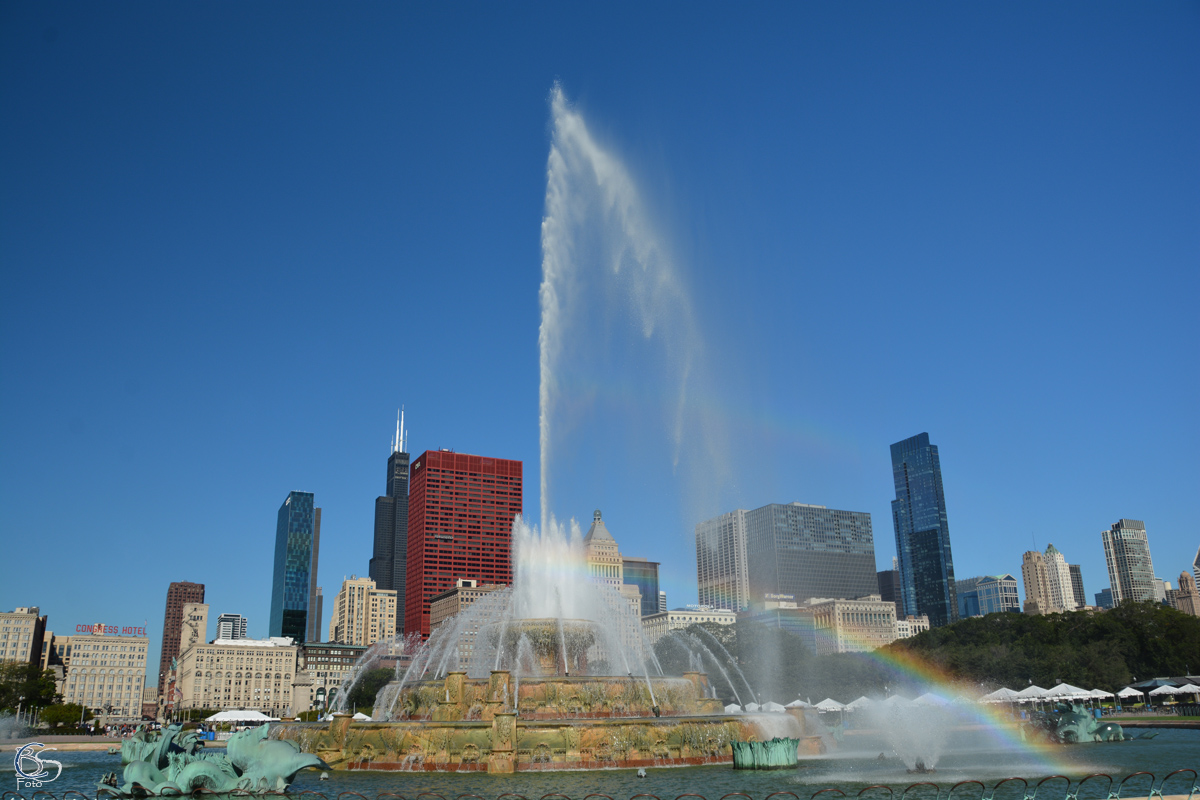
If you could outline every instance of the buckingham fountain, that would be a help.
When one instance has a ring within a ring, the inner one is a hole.
[[[763,716],[728,714],[703,668],[729,669],[715,662],[720,645],[696,646],[691,670],[677,676],[665,676],[630,601],[613,586],[590,579],[579,526],[550,523],[542,533],[517,518],[513,534],[514,585],[488,593],[437,628],[425,643],[408,642],[404,659],[395,658],[398,643],[379,643],[364,655],[355,674],[393,663],[396,677],[378,693],[370,720],[356,720],[344,703],[353,685],[344,686],[338,695],[343,705],[329,722],[280,725],[276,734],[338,769],[513,772],[517,771],[712,764],[733,762],[732,743],[767,741],[782,735],[802,740],[807,729],[803,709]],[[824,727],[810,719],[808,727]]]

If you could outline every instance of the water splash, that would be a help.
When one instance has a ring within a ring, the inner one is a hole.
[[[597,305],[614,314],[622,312],[623,329],[604,318],[609,337],[631,332],[646,342],[654,341],[653,355],[660,360],[652,375],[638,375],[639,382],[663,381],[656,393],[667,396],[665,423],[673,472],[679,468],[685,440],[700,451],[685,464],[690,483],[700,476],[709,488],[728,480],[727,463],[714,420],[688,403],[700,380],[702,341],[691,298],[668,249],[652,224],[635,182],[621,160],[596,142],[581,114],[569,104],[560,84],[551,89],[551,146],[548,158],[544,216],[541,229],[542,281],[540,288],[539,366],[540,522],[542,530],[549,529],[555,449],[562,446],[559,415],[564,397],[561,372],[568,356],[597,336]],[[687,487],[693,497],[712,497],[694,485]]]

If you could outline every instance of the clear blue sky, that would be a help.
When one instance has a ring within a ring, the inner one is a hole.
[[[374,4],[45,3],[0,4],[0,608],[40,604],[58,632],[84,622],[149,623],[156,647],[169,580],[205,582],[213,614],[240,611],[265,636],[276,509],[290,490],[313,491],[324,512],[320,581],[331,598],[344,575],[365,573],[396,406],[407,405],[413,451],[442,447],[525,461],[525,512],[538,514],[538,294],[551,86],[558,80],[597,138],[629,167],[691,293],[704,339],[708,389],[691,398],[723,426],[729,477],[706,502],[723,510],[797,500],[872,513],[879,566],[894,555],[888,444],[925,430],[940,447],[957,575],[1019,571],[1021,551],[1052,542],[1082,568],[1089,595],[1108,585],[1099,533],[1121,516],[1146,520],[1158,575],[1174,582],[1200,546],[1197,398],[1200,391],[1200,7],[1194,3]],[[643,421],[660,417],[670,389],[619,339],[611,363],[582,365],[576,450],[555,479],[554,512],[586,520],[598,506],[625,552],[660,560],[671,606],[695,601],[693,502],[684,497],[665,442]]]

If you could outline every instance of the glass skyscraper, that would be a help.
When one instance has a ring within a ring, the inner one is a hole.
[[[928,433],[921,434],[891,445],[891,455],[896,496],[892,506],[901,589],[900,615],[927,615],[933,628],[956,621],[959,613],[945,501],[937,446],[930,444]]]
[[[291,492],[278,512],[269,632],[270,636],[286,636],[301,644],[305,641],[310,603],[311,578],[316,566],[314,495],[308,492]]]

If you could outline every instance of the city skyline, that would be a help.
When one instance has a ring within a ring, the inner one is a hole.
[[[631,333],[619,322],[639,311],[621,292],[587,291],[593,347],[558,375],[563,425],[573,446],[558,454],[551,511],[584,522],[597,506],[653,562],[673,607],[695,600],[695,524],[730,509],[798,502],[871,513],[877,569],[891,560],[889,443],[928,430],[940,448],[957,575],[1019,574],[1021,552],[1054,543],[1078,566],[1089,598],[1109,584],[1099,535],[1117,519],[1144,519],[1158,577],[1172,581],[1197,556],[1195,370],[1200,324],[1190,301],[1197,293],[1200,103],[1188,77],[1197,73],[1196,16],[1183,6],[1015,5],[1002,7],[758,7],[733,18],[712,8],[611,6],[588,41],[562,34],[580,24],[580,9],[554,8],[519,21],[503,10],[394,9],[370,4],[328,15],[308,9],[6,6],[0,10],[4,183],[0,359],[8,388],[0,402],[0,534],[6,559],[21,565],[0,590],[0,609],[39,605],[60,632],[85,623],[150,624],[151,666],[161,642],[156,609],[170,581],[204,582],[211,607],[244,613],[256,639],[269,632],[269,581],[276,506],[296,486],[316,492],[323,510],[319,581],[331,598],[342,576],[367,573],[379,479],[398,406],[405,405],[414,449],[490,453],[525,464],[525,486],[539,487],[539,234],[546,207],[549,97],[556,80],[603,150],[623,166],[688,298],[705,346],[690,350],[711,381],[683,396],[644,358],[645,331],[666,335],[651,315]],[[701,459],[674,458],[699,432],[665,430],[662,422],[680,402],[694,404],[715,448]],[[145,557],[129,591],[95,592],[98,569],[131,552]],[[78,448],[104,454],[106,467],[63,492],[61,459]],[[179,514],[175,462],[203,504]],[[689,495],[681,474],[711,471],[713,491]],[[926,390],[914,391],[912,365],[928,365]],[[42,587],[50,564],[63,585],[49,598]],[[533,520],[542,498],[527,491],[522,510]],[[312,42],[327,43],[327,61],[312,64]]]

